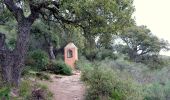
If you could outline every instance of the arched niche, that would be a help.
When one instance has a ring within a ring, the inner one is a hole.
[[[73,51],[69,49],[67,52],[67,58],[72,58],[73,56]]]

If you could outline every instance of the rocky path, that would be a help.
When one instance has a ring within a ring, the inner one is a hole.
[[[54,95],[54,100],[84,100],[85,88],[84,84],[80,81],[80,72],[75,72],[74,75],[70,76],[53,75],[51,76],[52,80],[52,82],[47,82],[46,84],[48,85],[49,89]]]

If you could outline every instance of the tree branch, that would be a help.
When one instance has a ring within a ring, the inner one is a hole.
[[[149,53],[151,50],[146,51],[148,50],[144,51],[142,51],[139,55],[139,56],[142,55]]]
[[[19,21],[19,18],[23,18],[24,17],[23,10],[16,5],[13,0],[4,0],[4,2],[7,7],[14,15],[17,21]]]
[[[0,50],[3,49],[5,42],[5,34],[0,33]]]
[[[2,59],[3,61],[4,57],[5,47],[5,34],[0,33],[0,63]]]
[[[32,1],[34,0],[29,0],[29,4],[31,12],[31,13],[28,18],[29,20],[33,21],[40,16],[38,15],[41,14],[42,16],[42,12],[41,9],[44,8],[48,8],[49,5],[54,5],[55,7],[55,8],[59,9],[59,3],[56,1],[50,1],[52,0],[48,1],[44,1],[40,3],[37,4]]]

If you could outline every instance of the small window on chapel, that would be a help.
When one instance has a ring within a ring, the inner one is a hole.
[[[67,53],[67,58],[72,58],[73,56],[72,50],[68,50]]]

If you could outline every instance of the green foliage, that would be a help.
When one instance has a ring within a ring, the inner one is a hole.
[[[82,72],[82,76],[81,77],[84,82],[85,80],[85,82],[89,88],[88,87],[86,99],[89,100],[113,100],[111,99],[118,100],[143,100],[143,95],[141,86],[138,85],[132,80],[128,77],[122,77],[121,74],[124,74],[115,71],[109,67],[105,64],[105,66],[95,65],[91,64],[91,66],[89,66],[89,64],[84,63],[83,67],[81,68]]]
[[[112,51],[114,50],[99,48],[101,49],[95,48],[97,49],[89,48],[91,49],[85,48],[83,55],[89,60],[91,61],[96,60],[103,60],[107,58],[107,59],[111,59],[116,60],[118,58],[117,54]]]
[[[33,24],[32,28],[31,32],[32,30],[34,37],[35,35],[35,39],[40,39],[38,38],[43,37],[46,42],[52,41],[51,42],[53,43],[54,47],[57,47],[59,44],[59,39],[58,34],[59,36],[58,32],[61,32],[59,30],[57,26],[52,24],[52,25],[49,26],[48,24],[50,24],[50,22],[42,21],[43,20],[39,20],[37,21]],[[58,31],[56,31],[57,29],[58,29]]]
[[[97,65],[90,62],[84,58],[80,57],[78,62],[77,63],[77,67],[81,70],[82,74],[81,79],[86,83],[88,87],[87,92],[87,99],[92,100],[99,99],[104,100],[108,100],[112,99],[117,100],[130,100],[126,98],[130,98],[132,100],[169,100],[170,96],[169,97],[170,85],[169,87],[170,81],[169,83],[170,78],[168,78],[170,75],[169,73],[170,69],[169,65],[164,67],[160,69],[154,70],[147,67],[149,66],[144,65],[144,64],[131,62],[124,60],[123,57],[122,57],[118,56],[120,57],[116,60],[110,60],[108,59],[96,62],[94,62],[98,64]],[[111,93],[109,89],[113,88],[114,86],[114,89]]]
[[[35,84],[35,88],[36,88],[38,89],[34,89],[32,92],[31,100],[32,98],[32,100],[36,100],[41,98],[43,100],[52,100],[53,98],[52,99],[53,95],[49,90],[47,86],[48,85],[40,84]]]
[[[19,89],[19,94],[22,98],[26,98],[30,97],[32,89],[31,84],[31,82],[26,80],[27,81],[22,81],[20,86]]]
[[[37,98],[35,97],[39,96],[39,98],[43,98],[43,100],[52,100],[52,96],[53,96],[52,94],[48,89],[46,85],[38,84],[40,83],[33,82],[29,80],[25,80],[23,81],[22,81],[20,86],[19,89],[19,97],[17,97],[13,100],[17,99],[15,100],[21,100],[19,99],[24,100],[37,100]],[[39,92],[40,91],[42,92]]]
[[[132,24],[132,21],[131,16],[134,10],[134,8],[132,4],[133,2],[133,0],[120,0],[122,1],[114,0],[108,0],[104,2],[102,1],[104,0],[78,0],[80,1],[75,0],[69,1],[71,0],[64,0],[60,2],[64,5],[61,8],[62,12],[65,13],[65,18],[74,19],[80,19],[79,25],[82,30],[80,30],[80,31],[85,38],[85,55],[86,54],[88,59],[93,59],[94,56],[95,46],[95,38],[98,37],[99,37],[102,42],[106,44],[109,44],[111,40],[112,34],[116,34],[116,32],[117,32]],[[94,50],[87,50],[86,52],[86,49],[90,49],[90,48],[94,49]],[[89,46],[86,45],[87,44],[89,44]],[[78,42],[81,43],[81,42],[82,41]],[[102,38],[105,37],[104,39]]]
[[[16,26],[16,22],[12,20],[7,22],[3,25],[0,25],[0,32],[4,33],[6,36],[6,40],[5,40],[7,47],[11,50],[13,50],[15,48],[16,40],[17,36],[16,38],[17,33]]]
[[[37,77],[42,80],[50,80],[50,77],[47,73],[43,72],[38,72],[37,74],[36,72],[36,77]]]
[[[22,77],[25,79],[29,78],[27,77],[32,77],[37,78],[41,80],[50,80],[51,79],[48,73],[49,72],[41,72],[43,71],[39,72],[33,71],[32,68],[27,66],[27,68],[25,68],[22,72]]]
[[[98,43],[100,47],[103,47],[109,49],[107,48],[111,48],[112,41],[113,37],[112,34],[105,33],[107,34],[102,34],[99,38]]]
[[[120,52],[127,54],[130,58],[132,60],[137,62],[141,62],[146,61],[150,58],[157,56],[161,50],[167,50],[169,49],[168,45],[169,46],[168,42],[164,40],[161,40],[157,37],[153,35],[149,29],[148,30],[146,26],[135,26],[128,28],[124,30],[124,32],[119,35],[122,40],[124,41],[125,45],[120,45],[123,46],[122,50],[118,51],[118,52],[122,51]]]
[[[10,88],[8,87],[2,87],[0,90],[0,99],[10,100]]]
[[[24,76],[30,75],[30,72],[28,72],[32,69],[31,66],[25,66],[22,71],[21,75]]]
[[[170,98],[169,91],[170,93],[170,82],[167,82],[163,84],[158,83],[154,83],[150,85],[148,85],[145,89],[146,93],[145,98],[145,100],[169,100]]]
[[[85,48],[84,52],[83,53],[88,60],[93,61],[95,59],[98,52],[98,49],[94,48],[96,49],[92,48],[87,48],[89,47]]]
[[[58,62],[53,62],[48,66],[47,70],[51,72],[51,73],[58,74],[67,75],[71,75],[72,73],[72,72],[71,68],[62,61]]]
[[[83,30],[82,29],[78,27],[74,27],[71,25],[66,25],[66,27],[67,31],[64,33],[67,35],[63,38],[66,42],[67,43],[72,42],[79,48],[79,52],[83,52],[82,51],[85,47],[85,38],[82,33],[83,33]]]
[[[155,69],[160,69],[167,65],[167,60],[161,57],[161,55],[154,55],[147,57],[147,59],[145,59],[141,62],[145,64],[150,68],[154,70]]]
[[[79,70],[86,68],[87,67],[91,67],[91,62],[90,61],[85,58],[87,57],[85,57],[81,55],[79,56],[79,60],[75,62],[77,63],[75,64],[77,69],[81,69]]]
[[[91,63],[87,60],[86,59],[81,57],[76,63],[76,67],[80,70],[81,70],[82,74],[81,75],[81,80],[85,81],[89,80],[90,76],[89,76],[91,72],[93,64],[92,66],[92,63]],[[84,73],[84,74],[83,75],[83,73]],[[86,74],[85,75],[85,73],[86,73]]]
[[[169,94],[170,88],[169,83],[170,77],[169,79],[170,74],[169,73],[170,69],[169,65],[163,67],[163,68],[155,70],[148,68],[149,67],[145,65],[140,63],[137,63],[126,61],[123,58],[119,57],[118,59],[113,61],[108,59],[97,62],[100,63],[99,68],[99,69],[92,70],[96,67],[93,64],[84,59],[80,58],[80,61],[78,63],[79,67],[81,65],[85,68],[80,68],[82,71],[82,80],[86,82],[87,84],[88,80],[91,80],[95,73],[99,72],[95,70],[102,70],[106,71],[109,68],[110,70],[113,70],[116,75],[112,73],[111,74],[111,75],[116,76],[119,81],[123,80],[123,82],[125,85],[126,83],[125,88],[124,85],[119,85],[122,83],[119,83],[118,87],[124,87],[122,90],[122,88],[118,88],[118,90],[115,90],[113,94],[114,99],[121,100],[122,95],[124,97],[123,93],[120,92],[123,91],[129,91],[127,90],[123,90],[127,88],[127,86],[137,90],[142,96],[143,100],[169,100]],[[134,80],[129,79],[129,77],[132,77]],[[139,86],[135,84],[137,84],[142,84]],[[97,74],[98,76],[101,74]],[[98,80],[96,78],[96,77],[94,79]],[[93,93],[91,89],[90,92],[92,92]],[[110,69],[110,68],[111,67],[113,69]],[[100,78],[103,80],[105,79]],[[110,73],[108,72],[107,72],[108,74]],[[138,98],[135,99],[138,100]],[[129,83],[130,85],[127,84]],[[129,93],[131,92],[126,92]],[[125,100],[127,99],[122,99]],[[102,68],[103,66],[103,70]]]
[[[45,70],[49,62],[48,54],[44,51],[40,50],[36,50],[31,52],[30,51],[29,56],[27,60],[28,66],[29,64],[32,68],[33,69],[38,71]]]
[[[116,60],[118,57],[117,55],[112,52],[114,51],[107,49],[102,49],[97,53],[96,58],[96,60],[103,60],[107,58],[110,59]]]

